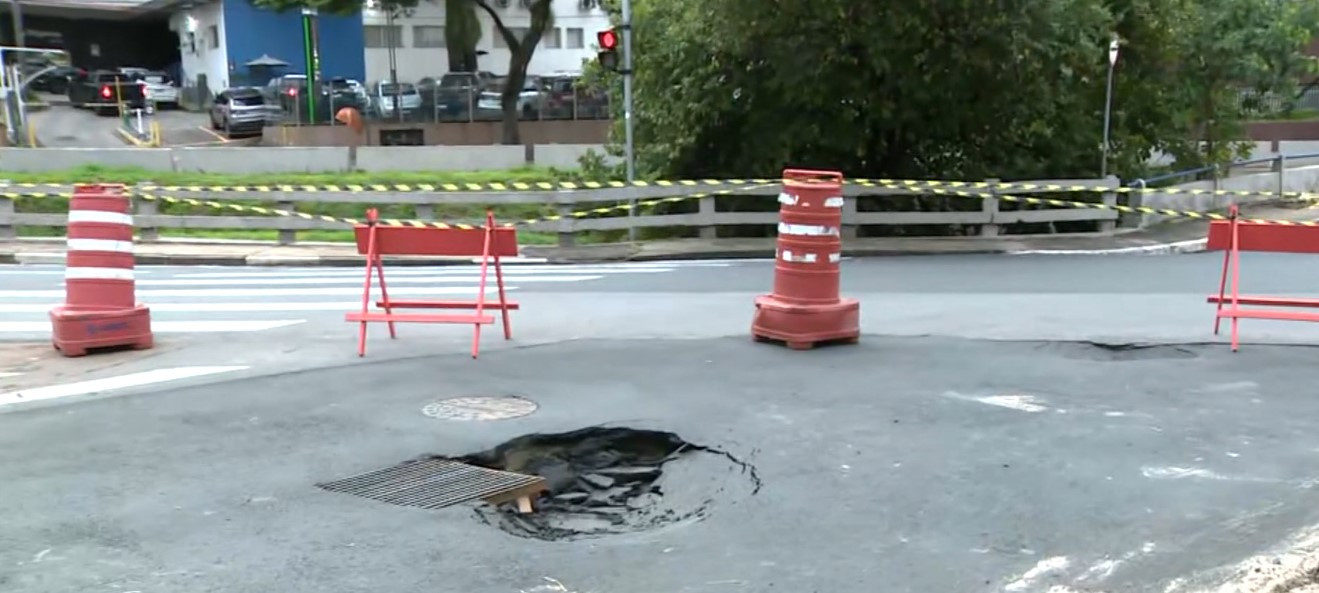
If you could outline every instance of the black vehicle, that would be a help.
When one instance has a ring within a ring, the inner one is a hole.
[[[59,66],[52,68],[44,68],[30,72],[37,75],[29,80],[28,88],[35,91],[57,94],[66,94],[70,78],[76,74],[79,69],[68,66]]]
[[[146,102],[142,86],[135,80],[120,72],[102,70],[89,72],[80,70],[74,73],[68,84],[67,95],[72,106],[76,108],[91,108],[101,115],[109,115],[116,114],[121,103],[128,109],[146,108]]]

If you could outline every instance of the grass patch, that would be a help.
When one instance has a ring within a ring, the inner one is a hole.
[[[486,171],[423,171],[238,174],[156,171],[133,167],[105,167],[94,164],[65,170],[37,172],[0,171],[0,177],[11,183],[23,183],[69,185],[77,183],[120,183],[132,185],[149,182],[161,185],[207,185],[211,186],[290,185],[404,184],[531,182],[542,181],[582,181],[586,178],[578,171],[539,167]]]

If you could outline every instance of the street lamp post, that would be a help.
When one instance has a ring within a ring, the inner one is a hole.
[[[1119,39],[1115,36],[1111,41],[1108,47],[1108,61],[1109,65],[1107,76],[1106,99],[1105,103],[1102,153],[1100,178],[1108,176],[1108,162],[1110,147],[1111,114],[1115,66],[1119,55]]]

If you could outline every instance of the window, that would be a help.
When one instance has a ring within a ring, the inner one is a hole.
[[[446,47],[443,26],[430,26],[418,25],[413,27],[413,47],[420,48],[442,48]]]
[[[493,42],[495,48],[504,49],[509,48],[506,42],[498,27],[494,27],[493,32]],[[527,35],[529,29],[525,27],[509,27],[509,32],[520,41]]]
[[[584,30],[581,28],[566,28],[567,44],[567,49],[582,49],[585,47],[584,34]]]
[[[542,41],[543,45],[546,49],[557,49],[562,48],[562,29],[558,28],[554,28],[546,32],[546,33]]]
[[[218,25],[210,25],[207,30],[207,48],[213,50],[219,48],[219,42]]]
[[[393,47],[398,48],[404,47],[402,43],[402,26],[393,26],[393,27],[374,25],[366,25],[364,28],[364,46],[368,48],[386,48],[390,46],[392,36]]]

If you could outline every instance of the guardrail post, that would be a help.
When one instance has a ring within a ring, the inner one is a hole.
[[[135,219],[135,225],[138,235],[139,240],[146,242],[153,242],[159,240],[159,229],[153,226],[148,226],[143,223],[143,219],[149,217],[154,217],[159,215],[157,201],[145,199],[139,196],[132,197],[132,203]]]
[[[290,229],[280,229],[278,232],[278,245],[290,245],[295,243],[297,239],[297,231]],[[276,202],[276,207],[282,210],[291,211],[295,209],[296,205],[293,201],[281,200]],[[285,217],[282,220],[290,221],[294,219]],[[282,193],[278,193],[278,197],[287,197]]]
[[[859,196],[848,196],[844,195],[841,214],[842,220],[841,237],[844,239],[853,239],[857,238],[859,230],[859,225],[854,223],[857,219],[858,209],[858,202]]]
[[[430,204],[419,204],[414,204],[414,215],[417,220],[428,221],[434,221],[435,219],[434,205]]]
[[[714,239],[718,238],[718,230],[715,223],[717,214],[717,199],[716,195],[707,195],[698,198],[698,215],[701,222],[699,229],[699,238],[704,239]]]
[[[993,223],[999,210],[999,204],[997,184],[1001,183],[999,179],[989,179],[985,181],[989,186],[988,193],[991,195],[982,199],[982,212],[986,214],[989,222],[981,225],[980,232],[980,236],[985,237],[996,237],[1000,235],[1000,229],[999,225]]]
[[[12,221],[16,212],[16,199],[0,198],[0,239],[9,240],[17,239],[17,226]]]
[[[1277,187],[1278,199],[1282,199],[1286,190],[1286,154],[1279,154],[1276,159],[1277,181]]]
[[[562,248],[569,248],[575,246],[575,237],[574,232],[575,218],[572,216],[573,208],[572,204],[561,203],[556,205],[556,211],[560,218],[558,221],[558,246]]]
[[[1101,197],[1103,204],[1110,210],[1117,205],[1118,197],[1114,188],[1118,187],[1120,183],[1116,176],[1110,175],[1103,180],[1107,188],[1103,193]],[[1121,219],[1122,213],[1118,212],[1118,219],[1112,220],[1099,221],[1099,232],[1104,233],[1114,233],[1119,219]]]
[[[1128,186],[1136,190],[1127,193],[1128,198],[1126,206],[1133,208],[1138,208],[1143,206],[1144,192],[1147,184],[1144,179],[1139,179]],[[1137,213],[1125,212],[1121,212],[1119,218],[1119,225],[1124,228],[1141,228],[1145,223],[1145,215]]]

